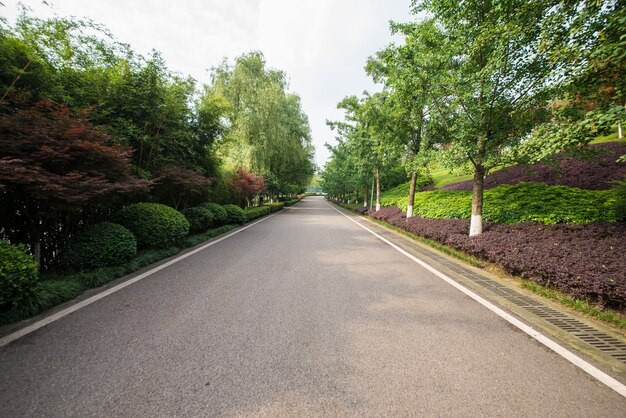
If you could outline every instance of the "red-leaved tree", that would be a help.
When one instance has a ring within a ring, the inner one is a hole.
[[[263,177],[255,175],[243,168],[240,167],[235,170],[234,176],[230,179],[229,183],[235,194],[245,200],[245,204],[249,206],[252,198],[263,191],[265,186]]]
[[[47,100],[42,100],[33,106],[0,115],[0,233],[13,241],[25,242],[29,244],[36,258],[43,267],[49,267],[57,260],[67,238],[82,225],[98,219],[124,196],[149,190],[151,182],[134,177],[131,173],[131,150],[114,144],[106,134],[93,126],[89,120],[87,112],[72,113],[66,106]]]
[[[212,180],[197,173],[191,170],[178,167],[171,167],[162,170],[158,173],[152,193],[161,202],[180,210],[184,209],[191,205],[204,201],[208,193],[208,188],[212,184]]]

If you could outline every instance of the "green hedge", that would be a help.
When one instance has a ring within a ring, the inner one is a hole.
[[[248,222],[255,219],[269,214],[280,210],[284,207],[289,205],[288,202],[276,202],[257,207],[249,208],[245,210],[245,214]]]
[[[189,223],[183,214],[168,206],[156,203],[137,203],[124,208],[114,216],[114,221],[129,229],[135,237],[139,248],[161,248],[172,244],[179,240],[188,234],[189,230]]]
[[[66,256],[66,261],[68,265],[80,270],[120,264],[135,256],[137,252],[137,243],[135,238],[129,230],[121,225],[109,222],[104,222],[89,227],[78,234],[72,241]]]
[[[13,306],[26,303],[38,289],[39,281],[37,264],[29,253],[27,248],[24,244],[13,245],[7,241],[0,239],[0,311],[7,310]]]
[[[209,209],[203,206],[197,206],[186,209],[182,212],[185,217],[189,223],[190,227],[190,232],[195,233],[202,232],[214,225],[214,217],[213,212]]]
[[[562,186],[549,186],[543,183],[520,183],[515,185],[503,185],[485,191],[483,214],[485,220],[501,223],[512,224],[530,221],[546,224],[567,223],[586,223],[598,221],[614,222],[619,220],[617,209],[617,194],[615,190],[586,190]],[[471,191],[437,190],[417,193],[415,197],[414,214],[426,218],[452,218],[469,219],[471,214]],[[408,192],[408,188],[401,185],[383,194],[380,202],[385,206],[397,206],[406,212],[407,204],[407,197],[404,191]]]
[[[227,224],[228,215],[225,209],[220,205],[216,203],[205,203],[199,206],[211,212],[213,219],[213,226],[219,226]]]
[[[263,206],[259,207],[249,208],[245,210],[245,214],[247,221],[251,221],[257,218],[267,215],[271,213],[271,210],[269,206]]]
[[[241,224],[246,222],[247,220],[244,210],[238,206],[229,204],[223,206],[227,213],[226,224]]]
[[[301,200],[299,199],[294,199],[286,201],[284,203],[285,206],[291,206],[299,202]]]

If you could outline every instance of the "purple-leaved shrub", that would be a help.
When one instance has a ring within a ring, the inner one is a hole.
[[[426,219],[418,217],[406,218],[398,207],[386,207],[378,211],[369,211],[368,215],[375,219],[384,221],[412,233],[438,242],[468,253],[480,259],[495,263],[509,273],[532,280],[540,284],[552,286],[576,298],[587,299],[602,306],[620,309],[626,308],[626,222],[613,223],[565,224],[547,225],[528,223],[509,225],[486,222],[483,235],[468,237],[469,221],[457,219]]]

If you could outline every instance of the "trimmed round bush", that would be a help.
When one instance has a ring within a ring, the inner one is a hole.
[[[138,203],[126,207],[119,211],[114,217],[114,221],[122,225],[132,232],[137,241],[138,248],[164,248],[174,243],[185,236],[189,233],[189,223],[183,214],[168,206],[156,203]]]
[[[212,211],[202,206],[196,206],[185,210],[182,212],[185,217],[188,221],[190,225],[190,232],[196,233],[203,232],[210,228],[213,224],[214,218]]]
[[[0,308],[3,310],[22,303],[27,300],[37,291],[39,279],[37,265],[33,257],[29,254],[26,246],[22,244],[14,245],[4,240],[0,240]]]
[[[226,224],[238,224],[245,223],[247,219],[244,210],[238,206],[230,204],[222,206],[226,211],[227,215]]]
[[[220,205],[216,203],[206,203],[199,206],[208,210],[212,213],[213,217],[213,222],[214,226],[218,226],[225,225],[228,217],[226,210]]]
[[[105,266],[116,265],[128,260],[136,255],[137,251],[137,241],[131,232],[123,226],[115,223],[107,222],[103,222],[91,226],[80,232],[72,241],[66,257],[66,262],[71,266],[77,269],[92,269]]]

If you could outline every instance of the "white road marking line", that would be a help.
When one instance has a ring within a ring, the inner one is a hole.
[[[32,324],[12,333],[0,338],[0,348],[47,325],[56,321],[91,304],[112,294],[145,278],[182,260],[243,231],[280,213],[281,211],[265,217],[206,244],[202,246],[154,268],[135,277],[80,302]]]
[[[626,386],[620,382],[597,368],[564,347],[558,344],[531,327],[516,318],[452,279],[403,249],[378,234],[346,214],[339,210],[328,204],[331,208],[370,233],[427,270],[476,301],[502,318],[581,369],[624,397],[626,397]]]

